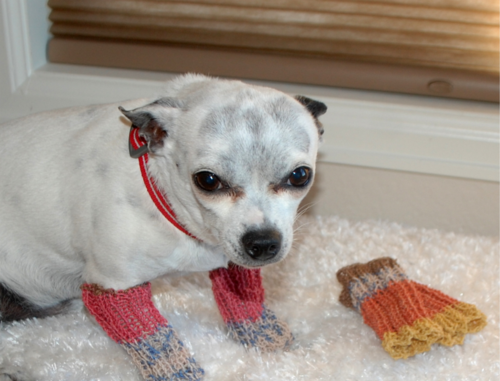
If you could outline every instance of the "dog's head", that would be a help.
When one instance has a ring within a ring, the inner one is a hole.
[[[201,76],[188,75],[179,78],[170,84],[167,96],[143,107],[130,111],[121,110],[139,130],[148,143],[150,158],[149,170],[158,183],[165,191],[180,221],[194,235],[208,244],[220,246],[229,260],[244,267],[258,267],[281,260],[290,250],[293,239],[293,226],[298,206],[313,183],[317,151],[322,129],[318,117],[327,111],[324,104],[302,96],[292,97],[272,89],[248,85],[237,81],[224,81]]]

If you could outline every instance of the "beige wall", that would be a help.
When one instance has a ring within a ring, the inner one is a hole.
[[[419,227],[432,228],[468,234],[499,235],[499,183],[493,182],[472,180],[457,178],[343,165],[318,163],[316,182],[303,204],[314,203],[309,212],[324,215],[333,214],[354,221],[369,219],[378,219],[392,221]]]

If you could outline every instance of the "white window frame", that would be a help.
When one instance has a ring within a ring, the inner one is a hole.
[[[497,104],[335,88],[267,82],[248,81],[277,88],[291,94],[301,94],[324,101],[330,110],[321,118],[326,130],[319,157],[322,162],[363,166],[499,182],[499,112]],[[115,102],[133,98],[149,97],[160,94],[165,81],[175,74],[52,64],[46,62],[44,47],[49,39],[46,0],[0,0],[0,123],[35,112],[78,105]]]

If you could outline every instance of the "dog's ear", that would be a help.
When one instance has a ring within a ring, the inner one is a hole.
[[[119,105],[119,110],[130,120],[133,126],[139,128],[139,135],[145,139],[147,143],[149,151],[154,153],[163,147],[165,138],[168,136],[168,125],[171,124],[174,112],[174,109],[179,109],[181,106],[179,100],[172,98],[161,98],[149,104],[132,110],[126,110]]]
[[[326,113],[328,107],[323,103],[319,101],[314,100],[304,96],[298,95],[294,97],[298,101],[309,111],[314,118],[320,137],[324,132],[324,130],[321,123],[318,118],[322,115]]]

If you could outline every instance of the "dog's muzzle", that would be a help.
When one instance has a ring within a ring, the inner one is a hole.
[[[281,248],[282,236],[280,232],[272,229],[265,229],[263,230],[248,231],[241,239],[242,245],[245,252],[252,260],[265,261],[271,259],[277,255]]]

